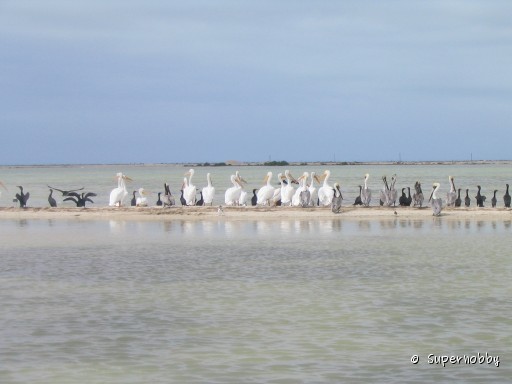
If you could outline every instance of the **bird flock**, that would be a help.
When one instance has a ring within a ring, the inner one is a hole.
[[[321,175],[305,172],[298,178],[293,177],[288,169],[277,174],[277,184],[273,184],[273,172],[267,172],[260,188],[252,188],[252,196],[245,190],[247,183],[238,170],[230,176],[231,186],[225,190],[223,205],[228,206],[257,206],[330,207],[333,213],[341,212],[343,198],[340,183],[336,182],[330,184],[331,171],[325,170]],[[402,187],[400,197],[396,188],[397,175],[393,174],[388,181],[388,176],[382,176],[382,186],[378,193],[380,206],[390,207],[403,206],[424,207],[425,199],[420,181],[416,181],[411,196],[411,187]],[[190,169],[184,176],[180,191],[179,201],[182,206],[210,206],[214,205],[215,191],[210,172],[206,176],[206,185],[199,189],[194,183],[194,169]],[[467,188],[463,202],[461,196],[462,188],[456,189],[454,176],[448,176],[450,188],[445,201],[437,194],[441,184],[434,181],[428,201],[434,216],[440,215],[444,205],[448,207],[470,207],[472,199]],[[63,201],[72,201],[77,207],[86,208],[87,203],[95,203],[91,198],[98,195],[93,192],[84,192],[84,187],[66,190],[48,186],[49,190],[48,202],[51,207],[57,207],[57,202],[53,194],[56,190],[62,194]],[[128,194],[127,183],[134,180],[121,172],[116,174],[117,186],[110,192],[109,207],[122,207]],[[371,207],[372,193],[368,183],[370,176],[367,172],[359,189],[359,195],[355,198],[354,206]],[[177,205],[175,198],[172,194],[169,184],[164,182],[164,192],[158,192],[158,199],[155,204],[161,207],[171,207]],[[148,201],[148,192],[140,187],[137,191],[133,191],[130,206],[147,207],[151,205]],[[18,202],[20,208],[26,208],[31,193],[24,191],[23,186],[17,186],[19,190],[12,202]],[[487,199],[482,193],[482,187],[478,184],[475,199],[477,207],[484,207]],[[506,191],[503,197],[503,205],[510,209],[511,199],[509,192],[509,184],[506,184]],[[491,207],[498,207],[497,190],[492,190]],[[0,180],[0,189],[8,190]],[[219,212],[223,211],[220,203]]]

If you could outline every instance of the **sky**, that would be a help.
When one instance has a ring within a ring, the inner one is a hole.
[[[512,117],[512,1],[416,1],[406,0],[388,1],[212,0],[198,1],[0,0],[0,165],[39,164],[163,163],[284,160],[289,161],[406,161],[490,159],[511,159]]]

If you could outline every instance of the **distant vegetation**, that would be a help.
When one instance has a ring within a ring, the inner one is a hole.
[[[201,166],[225,166],[228,165],[224,162],[210,163],[206,162],[198,165]]]
[[[270,161],[263,164],[266,166],[287,166],[290,164],[286,161]]]

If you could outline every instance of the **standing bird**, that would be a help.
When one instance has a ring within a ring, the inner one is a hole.
[[[331,173],[329,170],[325,170],[320,179],[323,179],[323,185],[318,190],[318,195],[319,205],[323,206],[327,206],[331,205],[333,197],[334,197],[334,191],[333,187],[328,184]]]
[[[236,175],[231,175],[230,178],[231,182],[233,186],[227,189],[225,193],[225,204],[229,206],[235,206],[239,205],[239,201],[242,188],[237,179]]]
[[[17,193],[15,196],[18,201],[20,205],[20,208],[25,208],[28,200],[30,196],[30,194],[29,192],[25,193],[23,192],[23,188],[22,186],[18,186],[16,187],[20,189],[20,193]]]
[[[394,207],[396,206],[397,192],[395,188],[395,185],[397,178],[396,174],[394,174],[391,179],[389,194],[389,205],[390,207],[392,203]]]
[[[340,189],[340,185],[336,182],[334,185],[333,192],[333,197],[331,203],[331,211],[334,213],[339,213],[341,209],[343,197]]]
[[[210,173],[207,173],[207,186],[203,187],[202,192],[202,196],[204,201],[204,205],[208,205],[212,206],[213,205],[213,201],[215,194],[215,189],[211,181],[211,177]]]
[[[167,207],[174,206],[175,204],[175,200],[171,193],[169,186],[169,184],[165,183],[164,184],[164,198],[162,202],[163,203],[163,207]]]
[[[402,188],[402,193],[399,199],[399,205],[402,206],[407,206],[407,197],[405,193],[405,189],[407,188]]]
[[[57,207],[57,204],[55,198],[54,199],[52,195],[53,193],[53,189],[50,188],[50,193],[48,197],[48,200],[50,207]]]
[[[285,170],[284,176],[286,179],[286,184],[281,186],[281,199],[282,205],[292,205],[292,199],[294,195],[295,190],[292,185],[292,183],[298,183],[298,182],[291,174],[289,170]]]
[[[252,206],[256,206],[257,204],[257,193],[256,195],[257,189],[253,189],[253,195],[251,199],[251,204]]]
[[[133,196],[131,200],[131,206],[136,206],[137,203],[135,202],[137,201],[136,194],[137,191],[133,191]]]
[[[264,181],[265,185],[260,188],[257,193],[257,204],[260,205],[270,205],[270,200],[273,198],[275,189],[271,184],[272,172],[269,171],[264,179]]]
[[[457,207],[461,207],[461,203],[462,203],[460,195],[461,190],[459,187],[458,191],[457,200],[456,198],[454,206]]]
[[[496,207],[497,201],[496,194],[498,190],[494,190],[494,194],[492,199],[491,200],[492,207],[494,208]]]
[[[410,206],[412,202],[412,198],[410,192],[410,187],[407,187],[408,191],[408,195],[406,203],[406,206]]]
[[[465,206],[466,207],[470,207],[471,200],[469,196],[469,189],[466,189]]]
[[[454,178],[453,176],[449,176],[450,190],[447,194],[447,201],[446,205],[450,207],[455,205],[455,201],[457,196],[456,190],[454,182]]]
[[[368,187],[367,182],[369,178],[369,173],[365,174],[364,183],[363,190],[362,188],[361,195],[361,199],[364,206],[367,207],[370,205],[371,199],[371,191]]]
[[[239,185],[240,185],[240,195],[238,199],[238,205],[242,206],[246,206],[248,197],[248,193],[244,190],[244,186],[247,182],[240,175],[239,171],[238,170],[235,172],[235,176]]]
[[[418,180],[415,184],[415,192],[413,195],[413,206],[419,206],[421,209],[424,200],[424,196],[422,192],[421,184]]]
[[[156,206],[162,206],[163,204],[162,199],[161,201],[161,196],[162,192],[158,192],[158,198],[156,204]]]
[[[196,206],[203,206],[204,204],[203,192],[201,190],[200,192],[200,199],[196,202]]]
[[[319,178],[313,170],[311,173],[311,183],[307,188],[310,193],[309,204],[310,206],[314,206],[318,205],[319,201],[318,200],[318,191],[314,184],[316,180],[316,182],[320,183],[320,179]]]
[[[4,184],[0,181],[0,187],[2,187],[6,192],[7,190],[7,189]],[[1,196],[1,190],[0,192],[0,198]]]
[[[359,195],[357,196],[353,205],[355,206],[358,205],[363,205],[362,200],[362,187],[363,186],[359,185]]]
[[[482,195],[481,194],[481,186],[479,185],[477,186],[478,190],[476,197],[477,206],[480,207],[484,207],[484,203],[486,199],[486,196]]]
[[[125,180],[132,181],[132,179],[122,173],[117,173],[116,176],[118,180],[118,187],[112,190],[110,194],[109,206],[114,206],[121,207],[126,196],[127,196],[128,192],[127,192]]]
[[[194,175],[194,169],[190,169],[185,175],[185,176],[189,176],[186,185],[183,190],[183,196],[186,202],[186,205],[192,206],[195,205],[196,201],[196,188],[194,184],[193,186],[192,179]]]
[[[503,197],[505,207],[510,208],[511,204],[511,197],[509,193],[509,184],[506,184],[506,192],[504,196]]]
[[[437,190],[439,189],[440,185],[439,183],[433,183],[433,189],[429,199],[429,203],[430,201],[434,217],[435,216],[439,216],[441,212],[442,208],[442,199],[437,197]]]
[[[293,196],[291,200],[291,205],[294,206],[302,206],[301,194],[307,190],[308,190],[307,181],[309,174],[308,172],[304,172],[303,175],[298,178],[299,186],[295,191]],[[309,199],[308,197],[307,204],[309,204]]]

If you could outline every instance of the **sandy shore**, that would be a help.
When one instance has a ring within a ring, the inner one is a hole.
[[[336,217],[349,219],[364,220],[391,218],[416,219],[423,219],[433,217],[430,207],[421,208],[399,207],[343,207],[341,213],[337,214],[332,213],[330,208],[268,207],[223,207],[223,213],[218,213],[218,206],[213,207],[173,207],[169,208],[153,207],[131,207],[113,208],[109,207],[91,208],[0,208],[0,219],[67,219],[118,220],[172,220],[176,219],[197,220],[219,219],[219,217],[231,220],[256,220],[289,219],[312,220],[332,218]],[[481,220],[512,220],[512,209],[506,208],[478,208],[444,208],[440,218],[460,220],[476,219]]]

